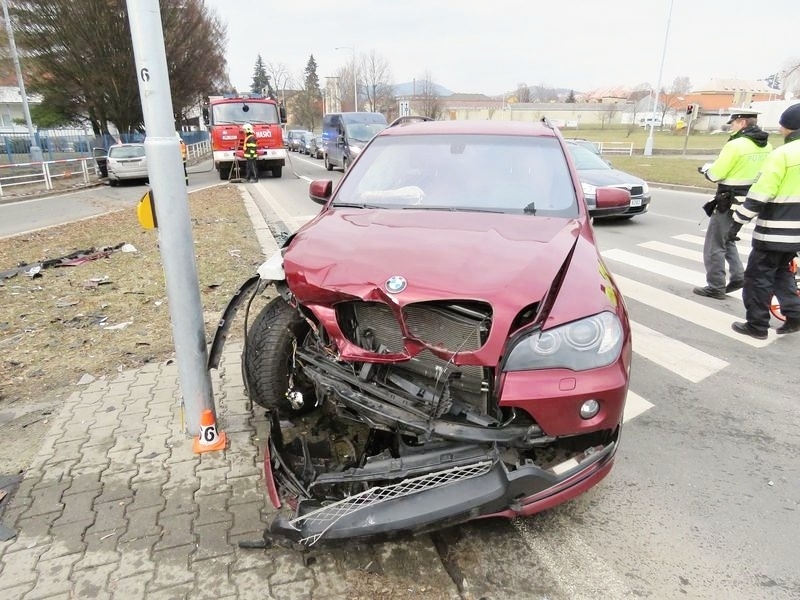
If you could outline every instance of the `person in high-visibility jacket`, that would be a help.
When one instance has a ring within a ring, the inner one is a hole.
[[[176,135],[179,141],[182,159],[184,172],[185,183],[188,185],[188,177],[187,166],[188,150],[187,146],[185,142],[180,135],[180,133],[176,131]]]
[[[786,109],[778,120],[786,143],[772,151],[763,163],[758,179],[751,187],[743,204],[737,207],[733,216],[733,222],[726,236],[727,240],[735,240],[743,224],[755,219],[755,227],[752,237],[752,247],[745,272],[742,295],[747,321],[732,323],[733,331],[759,339],[766,339],[770,320],[769,309],[773,294],[777,298],[782,312],[786,317],[784,324],[776,330],[779,335],[800,331],[800,298],[797,294],[797,284],[789,265],[800,250],[800,102]]]
[[[706,286],[693,288],[693,292],[698,295],[716,299],[725,299],[727,293],[740,289],[743,285],[744,269],[735,243],[726,241],[725,237],[732,223],[733,209],[743,201],[750,187],[757,178],[760,167],[772,148],[768,141],[768,134],[757,125],[757,111],[746,109],[735,109],[728,122],[731,126],[732,134],[721,150],[716,160],[710,165],[699,169],[707,179],[717,184],[717,191],[713,199],[703,207],[709,217],[703,248],[703,259],[706,272]],[[729,279],[726,286],[726,261],[729,269]]]
[[[247,123],[243,127],[245,137],[243,147],[243,153],[246,160],[246,182],[258,182],[257,155],[257,141],[252,124]]]

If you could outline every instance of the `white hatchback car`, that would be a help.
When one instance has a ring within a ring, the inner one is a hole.
[[[109,182],[112,187],[123,180],[140,179],[148,179],[148,174],[144,144],[142,143],[124,143],[110,146],[107,157],[107,166]]]

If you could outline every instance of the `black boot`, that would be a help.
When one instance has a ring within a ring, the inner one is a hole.
[[[795,332],[800,331],[800,318],[787,317],[787,318],[784,324],[776,330],[776,333],[781,334],[786,334]]]

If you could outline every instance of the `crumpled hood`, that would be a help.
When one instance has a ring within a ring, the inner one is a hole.
[[[580,234],[580,221],[568,219],[472,212],[405,210],[333,209],[323,213],[298,231],[284,253],[284,267],[290,288],[301,301],[325,304],[341,300],[342,294],[368,299],[383,297],[386,293],[385,284],[390,277],[401,276],[407,280],[407,289],[392,296],[401,304],[423,300],[449,299],[484,300],[496,306],[520,307],[542,299]],[[536,227],[530,226],[536,218]]]

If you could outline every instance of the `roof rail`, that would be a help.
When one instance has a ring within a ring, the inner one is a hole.
[[[434,119],[425,116],[415,115],[408,115],[404,116],[401,116],[392,121],[387,127],[392,127],[405,124],[407,123],[425,121],[433,121]]]

